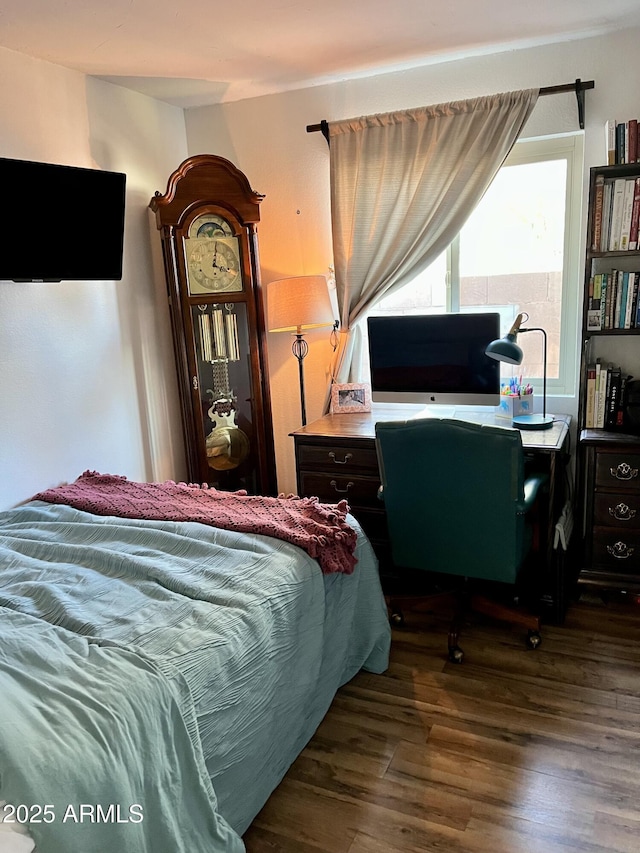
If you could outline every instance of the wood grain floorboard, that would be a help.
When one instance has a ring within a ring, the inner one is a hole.
[[[632,600],[602,600],[596,596],[572,604],[562,626],[543,626],[543,643],[535,652],[526,648],[518,632],[475,616],[460,636],[466,659],[460,666],[449,663],[446,654],[447,620],[436,615],[407,614],[406,626],[394,631],[389,670],[381,675],[362,672],[341,690],[316,733],[245,835],[247,853],[566,853],[640,853],[640,606]]]

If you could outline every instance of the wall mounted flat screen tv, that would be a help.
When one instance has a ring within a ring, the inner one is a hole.
[[[496,313],[452,313],[446,314],[368,317],[368,330],[372,393],[372,400],[376,402],[458,405],[499,405],[500,363],[485,355],[485,349],[490,342],[500,337],[500,315]]]
[[[2,242],[0,253],[0,281],[121,280],[122,274],[126,176],[122,173],[20,160],[0,158],[0,238]]]

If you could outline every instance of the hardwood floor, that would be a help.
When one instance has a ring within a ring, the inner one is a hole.
[[[474,615],[460,637],[466,660],[462,665],[449,664],[446,653],[446,618],[406,613],[406,626],[394,631],[390,667],[384,675],[360,674],[339,692],[324,722],[244,837],[248,853],[565,853],[637,853],[640,849],[640,604],[632,600],[603,602],[597,596],[571,604],[564,626],[542,626],[543,643],[537,651],[527,649],[520,634]]]

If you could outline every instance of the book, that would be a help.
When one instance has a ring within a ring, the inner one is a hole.
[[[602,231],[603,201],[604,197],[604,175],[598,174],[595,179],[594,194],[594,215],[592,233],[592,251],[601,251],[602,241],[601,243]]]
[[[613,179],[605,179],[603,198],[602,229],[600,241],[600,245],[598,251],[606,251],[609,241],[609,237],[611,225],[611,208],[613,192]]]
[[[607,410],[605,418],[605,428],[610,429],[614,429],[616,425],[617,415],[617,411],[619,402],[621,386],[621,367],[613,367],[611,373],[610,389],[607,404]]]
[[[595,401],[596,379],[596,368],[595,363],[588,365],[587,374],[586,395],[585,418],[585,428],[589,429],[595,427]]]
[[[634,293],[635,273],[631,272],[625,273],[626,285],[626,303],[624,317],[624,323],[623,328],[628,329],[632,328],[632,309]]]
[[[601,312],[602,274],[596,274],[590,279],[589,288],[589,295],[587,317],[587,328],[591,331],[597,331],[602,329]]]
[[[616,161],[615,159],[616,164],[626,164],[625,153],[625,142],[626,122],[616,122]]]
[[[631,223],[635,191],[635,179],[626,179],[624,189],[622,209],[619,248],[626,251],[629,247]]]
[[[611,292],[612,288],[611,279],[611,273],[603,273],[602,280],[602,288],[604,292],[602,295],[602,302],[604,303],[602,307],[602,329],[609,329],[609,319],[611,311]]]
[[[604,328],[608,330],[613,328],[614,322],[617,282],[617,270],[612,270],[607,277],[607,290],[606,313],[606,320]]]
[[[620,246],[621,228],[626,180],[623,178],[616,178],[613,183],[613,193],[611,219],[608,247],[608,251],[620,251]]]
[[[606,303],[608,292],[608,274],[604,273],[601,276],[601,306],[600,329],[606,329]]]
[[[620,392],[616,408],[616,417],[615,424],[616,428],[621,429],[625,426],[625,417],[627,390],[628,381],[632,378],[630,375],[624,375],[621,377]]]
[[[633,163],[638,161],[638,123],[637,119],[630,119],[628,122],[628,138],[629,144],[627,162]]]
[[[629,163],[629,122],[625,120],[624,124],[624,137],[623,141],[624,161],[625,165]]]
[[[632,295],[632,299],[629,314],[630,324],[630,328],[635,328],[637,325],[637,313],[638,293],[640,281],[640,272],[630,273],[630,284],[633,278]]]
[[[615,278],[615,304],[612,304],[612,309],[613,313],[612,320],[612,324],[611,328],[616,329],[620,329],[620,320],[622,288],[623,277],[621,271],[617,270]]]
[[[629,250],[638,250],[638,241],[640,226],[640,177],[636,177],[634,184],[634,196],[629,241]]]
[[[599,377],[599,384],[597,402],[595,409],[595,427],[600,429],[604,428],[607,397],[608,391],[608,366],[601,365]]]
[[[611,384],[614,368],[612,364],[608,364],[606,369],[607,371],[607,377],[605,391],[604,411],[602,417],[602,428],[606,428],[607,424],[609,402],[611,395]]]
[[[616,165],[616,121],[611,119],[606,121],[605,126],[605,141],[607,153],[607,161],[608,165]]]
[[[627,320],[627,307],[629,287],[629,272],[620,272],[620,313],[618,319],[618,328],[623,330],[626,326]]]
[[[623,165],[627,162],[625,158],[624,141],[625,134],[627,127],[625,121],[616,121],[616,164]]]

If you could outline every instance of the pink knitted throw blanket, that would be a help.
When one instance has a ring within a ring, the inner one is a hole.
[[[107,475],[86,471],[73,483],[46,490],[35,495],[33,499],[72,506],[78,509],[100,515],[157,520],[192,521],[239,532],[256,533],[278,538],[303,548],[309,555],[319,561],[323,573],[351,573],[357,561],[355,557],[356,533],[345,521],[349,508],[345,500],[335,505],[321,504],[317,498],[249,496],[245,491],[227,492],[201,485],[172,482],[144,483],[130,481],[124,476]]]

